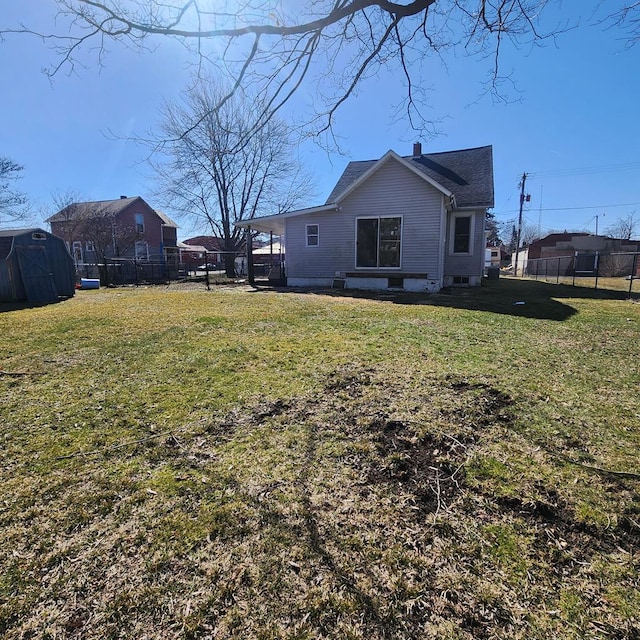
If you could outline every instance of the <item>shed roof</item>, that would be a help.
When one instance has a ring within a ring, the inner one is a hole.
[[[13,237],[27,233],[35,231],[43,231],[42,229],[35,227],[31,227],[27,228],[7,229],[0,229],[0,237]]]
[[[48,234],[46,235],[50,237],[56,237],[42,229],[37,227],[31,227],[27,228],[7,229],[0,229],[0,260],[3,260],[7,258],[13,246],[13,238],[35,232]]]

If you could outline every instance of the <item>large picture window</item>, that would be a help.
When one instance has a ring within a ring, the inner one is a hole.
[[[357,236],[356,267],[382,268],[387,267],[400,267],[401,235],[401,225],[402,221],[400,217],[377,217],[375,218],[360,218],[356,220],[357,228],[356,234]]]

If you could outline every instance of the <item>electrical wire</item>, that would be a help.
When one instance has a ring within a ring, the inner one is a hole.
[[[609,204],[593,206],[571,207],[564,207],[546,208],[536,209],[536,211],[572,211],[587,210],[619,207],[640,206],[640,202],[635,202],[633,203]],[[498,212],[493,212],[495,216],[506,215],[516,213],[520,210],[515,209],[513,210],[509,210]],[[532,211],[531,209],[527,209],[524,211]]]

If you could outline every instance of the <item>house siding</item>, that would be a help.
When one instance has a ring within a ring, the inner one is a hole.
[[[356,221],[357,217],[378,216],[386,217],[402,216],[401,247],[401,262],[399,268],[378,270],[386,274],[390,272],[423,274],[431,280],[441,280],[442,274],[439,269],[441,250],[441,218],[443,206],[443,194],[395,160],[391,159],[379,168],[372,177],[358,187],[338,204],[341,210],[291,217],[286,222],[287,272],[299,279],[334,278],[336,274],[360,271],[355,265],[356,247]],[[319,224],[319,246],[307,247],[305,229],[308,224]],[[374,274],[377,269],[363,269],[367,273]]]

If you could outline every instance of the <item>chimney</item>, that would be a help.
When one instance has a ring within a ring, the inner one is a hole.
[[[120,199],[127,199],[127,196],[125,195],[120,195]]]
[[[422,154],[422,150],[421,143],[419,142],[415,142],[413,146],[413,156],[416,157],[420,157]]]

